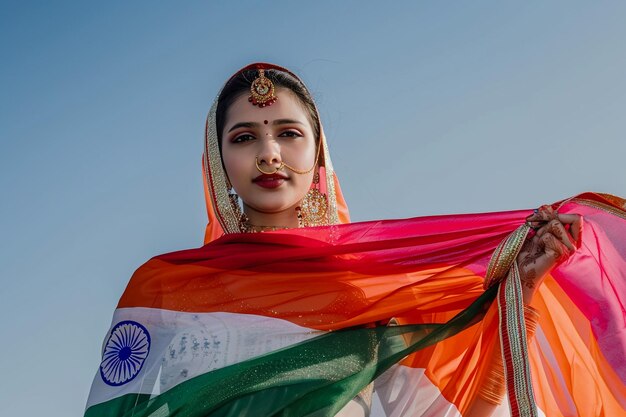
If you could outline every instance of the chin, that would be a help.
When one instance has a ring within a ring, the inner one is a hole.
[[[268,214],[275,214],[283,212],[291,209],[295,211],[295,208],[300,204],[300,200],[292,201],[294,200],[285,200],[267,201],[269,199],[266,198],[261,201],[257,202],[260,204],[256,204],[253,201],[252,204],[247,204],[250,208],[258,212]]]

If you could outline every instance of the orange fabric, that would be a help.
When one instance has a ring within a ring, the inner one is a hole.
[[[451,318],[451,312],[461,311],[482,292],[482,278],[471,271],[460,268],[438,268],[407,274],[390,274],[380,277],[352,272],[348,276],[344,272],[326,273],[320,288],[320,272],[263,273],[263,278],[248,270],[224,270],[201,265],[172,265],[160,259],[153,259],[135,272],[133,285],[128,287],[118,303],[118,308],[135,307],[156,307],[169,310],[202,313],[223,311],[276,317],[287,320],[302,326],[323,330],[333,330],[386,320],[404,311],[418,310],[426,314],[436,314],[441,310],[447,311],[438,318]],[[320,314],[326,319],[320,321]]]
[[[538,405],[549,416],[590,416],[599,415],[614,416],[623,415],[624,409],[619,400],[623,402],[626,398],[626,387],[620,380],[602,352],[586,318],[552,277],[548,277],[541,288],[533,304],[540,312],[540,330],[529,346],[532,371]],[[545,366],[556,360],[557,366]],[[579,358],[572,362],[570,358]]]
[[[119,308],[148,307],[190,312],[229,312],[260,315],[282,319],[313,329],[334,330],[395,320],[401,324],[443,323],[463,310],[482,293],[482,285],[488,261],[495,247],[522,221],[529,211],[372,222],[252,234],[229,234],[201,248],[163,255],[149,261],[136,272],[119,303]],[[548,416],[615,416],[623,412],[626,401],[626,385],[623,380],[624,339],[623,310],[626,279],[626,243],[626,213],[618,211],[599,196],[595,201],[571,199],[559,212],[578,212],[586,217],[581,247],[571,260],[554,270],[537,294],[534,306],[541,312],[537,332],[529,347],[532,376],[538,405]],[[493,304],[482,321],[452,337],[408,356],[401,366],[425,369],[425,375],[448,401],[465,413],[483,381],[498,335],[497,315]],[[408,395],[417,395],[408,384],[401,389]]]

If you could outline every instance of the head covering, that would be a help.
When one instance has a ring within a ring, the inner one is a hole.
[[[240,219],[230,203],[227,177],[222,161],[216,124],[216,115],[221,91],[219,92],[209,112],[206,123],[204,149],[202,162],[203,168],[203,180],[208,219],[204,242],[206,244],[226,234],[235,233],[240,233]],[[349,212],[341,191],[338,180],[333,167],[322,125],[319,125],[321,153],[319,163],[316,167],[319,175],[322,193],[326,194],[328,201],[328,220],[330,224],[349,223]],[[287,73],[303,84],[301,80],[292,72],[282,67],[267,63],[253,63],[237,71],[225,84],[226,85],[239,73],[249,70],[271,69]],[[317,114],[319,119],[319,111],[315,108]]]

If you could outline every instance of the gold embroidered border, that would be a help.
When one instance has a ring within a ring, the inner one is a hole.
[[[500,323],[500,336],[507,389],[512,417],[538,417],[537,408],[532,386],[531,372],[528,357],[526,328],[525,324],[523,302],[518,263],[514,261],[505,280],[500,285],[498,297],[498,303]]]
[[[626,211],[613,206],[612,205],[593,200],[582,198],[573,198],[571,201],[601,210],[617,216],[623,219],[626,219]]]
[[[493,253],[487,268],[484,284],[484,288],[487,289],[504,278],[513,264],[529,232],[530,228],[527,224],[523,224],[500,243]]]
[[[598,193],[601,197],[608,201],[612,204],[622,208],[626,211],[626,199],[619,197],[615,195],[604,193]]]
[[[326,180],[326,185],[328,204],[329,208],[328,215],[328,220],[329,224],[338,224],[339,222],[335,189],[334,175],[334,171],[325,137],[325,136],[320,129],[321,135],[320,140],[322,140],[324,164]]]
[[[205,147],[204,151],[205,165],[205,174],[211,200],[217,218],[225,233],[240,233],[239,219],[230,203],[226,174],[223,168],[219,146],[216,125],[216,113],[218,100],[216,98],[208,114],[205,135]]]

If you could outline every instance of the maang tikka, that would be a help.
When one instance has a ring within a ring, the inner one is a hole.
[[[274,103],[277,99],[273,82],[269,79],[265,77],[264,69],[259,69],[259,75],[252,83],[250,89],[251,93],[249,100],[253,105],[257,105],[260,107],[268,106]]]
[[[296,208],[298,218],[299,226],[304,227],[328,225],[328,218],[327,214],[328,210],[328,201],[326,195],[320,192],[319,187],[319,173],[315,172],[313,180],[313,186],[307,193],[301,202],[300,207]]]

